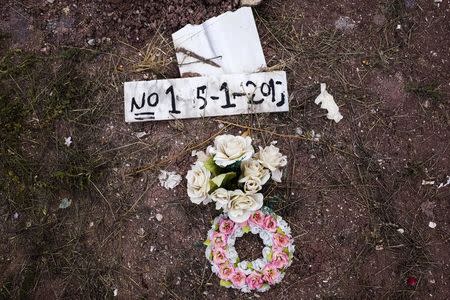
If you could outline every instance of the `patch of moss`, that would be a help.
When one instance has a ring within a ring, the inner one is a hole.
[[[407,91],[416,94],[418,97],[423,98],[427,98],[431,99],[435,101],[440,101],[443,97],[442,93],[438,90],[438,85],[433,83],[429,84],[414,84],[412,83],[407,85]]]

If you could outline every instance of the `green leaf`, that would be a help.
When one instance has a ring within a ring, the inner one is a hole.
[[[283,230],[279,227],[277,229],[277,233],[280,234],[284,235],[284,234]]]
[[[247,265],[247,268],[253,270],[253,267],[252,263],[249,262]]]
[[[228,287],[227,288],[231,286],[233,284],[229,281],[228,281],[221,279],[220,282],[220,286],[224,287]]]
[[[220,172],[221,171],[220,167],[216,165],[212,156],[208,159],[208,160],[204,162],[204,166],[207,170],[211,172],[212,176],[217,176]]]
[[[215,190],[219,188],[212,180],[209,181],[210,187],[208,193],[210,194],[215,191]]]
[[[267,260],[269,261],[273,261],[272,260],[273,251],[270,251],[267,256]]]
[[[250,232],[250,227],[248,226],[244,226],[242,229],[244,233],[246,233]]]
[[[208,239],[203,242],[203,243],[205,246],[209,246],[211,243],[212,242]]]
[[[221,174],[213,178],[211,181],[219,187],[220,187],[224,186],[234,178],[236,177],[236,173],[234,172],[229,172],[227,173]]]

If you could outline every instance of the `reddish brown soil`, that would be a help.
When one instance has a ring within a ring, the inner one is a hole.
[[[137,59],[134,47],[141,48],[159,30],[166,35],[188,23],[197,23],[234,7],[231,1],[187,1],[56,0],[52,5],[46,1],[5,1],[0,10],[0,33],[7,33],[8,38],[0,40],[0,50],[20,49],[49,57],[70,46],[99,51],[90,62],[81,62],[76,66],[87,79],[102,83],[95,97],[103,102],[101,115],[85,124],[72,120],[61,119],[53,124],[51,135],[21,141],[35,146],[27,152],[30,159],[39,166],[39,176],[51,169],[60,152],[56,144],[69,134],[73,136],[75,149],[84,149],[88,155],[102,154],[106,162],[98,179],[84,191],[58,186],[39,205],[47,208],[44,227],[26,224],[32,217],[30,208],[20,210],[17,221],[11,217],[17,210],[10,198],[1,208],[0,243],[0,296],[7,298],[111,298],[116,288],[119,298],[176,299],[311,299],[315,298],[450,299],[450,198],[449,187],[437,188],[450,174],[449,152],[450,38],[450,7],[447,0],[438,5],[431,0],[383,1],[265,1],[254,13],[269,66],[285,61],[288,74],[291,109],[289,113],[223,118],[231,122],[293,136],[289,139],[252,130],[256,146],[275,140],[290,161],[283,181],[271,193],[282,199],[274,204],[274,209],[291,225],[297,248],[294,261],[282,283],[265,293],[244,295],[234,290],[220,287],[204,256],[203,242],[211,220],[219,213],[211,206],[196,206],[189,202],[184,182],[172,191],[164,190],[157,181],[158,171],[164,169],[185,174],[193,161],[185,147],[192,144],[206,147],[201,143],[219,131],[219,124],[213,119],[135,124],[124,124],[123,119],[121,82],[144,77],[131,71],[130,59]],[[328,120],[313,101],[319,90],[318,82],[326,82],[345,118],[338,124]],[[353,29],[337,32],[334,23],[341,16],[347,16],[356,23]],[[295,137],[298,127],[306,134],[312,130],[322,135],[318,143]],[[57,206],[63,196],[72,199],[73,205],[62,212]],[[230,125],[223,130],[233,135],[245,129]],[[406,284],[409,277],[418,278],[415,287]],[[434,185],[422,185],[422,180],[436,181]],[[146,136],[137,139],[135,133],[144,131]],[[146,172],[134,172],[144,166],[150,166]],[[97,107],[94,97],[87,108]],[[160,222],[155,219],[157,213],[164,215]],[[433,229],[428,226],[431,220],[438,225]],[[250,243],[244,241],[239,247],[249,247]],[[86,43],[95,38],[94,47]],[[163,75],[176,77],[176,72]]]

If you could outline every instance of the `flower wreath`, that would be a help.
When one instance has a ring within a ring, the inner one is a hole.
[[[288,223],[265,207],[253,213],[247,222],[237,223],[228,218],[227,214],[222,214],[214,219],[212,227],[209,231],[207,239],[204,244],[207,246],[205,253],[206,257],[212,265],[212,272],[216,274],[220,279],[220,285],[226,287],[232,287],[246,293],[253,291],[263,292],[268,290],[270,286],[280,282],[283,278],[286,270],[291,264],[295,248],[291,234],[291,230]],[[244,234],[250,232],[258,235],[262,239],[265,246],[262,251],[262,257],[252,261],[240,261],[238,254],[234,246],[236,238],[242,237]]]

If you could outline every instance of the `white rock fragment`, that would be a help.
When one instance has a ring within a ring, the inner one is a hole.
[[[155,217],[156,217],[157,221],[159,221],[160,222],[163,218],[162,214],[157,213]]]
[[[434,185],[435,183],[435,181],[422,180],[422,185]]]
[[[158,178],[160,182],[161,186],[163,186],[166,190],[172,189],[179,185],[182,180],[182,179],[181,175],[177,174],[173,171],[174,172],[170,172],[163,170],[159,171],[161,172]]]
[[[298,129],[297,127],[295,131],[296,133],[296,134],[301,136],[302,134],[303,136],[303,132],[302,128],[298,127]]]
[[[117,288],[113,290],[113,296],[116,297],[117,297],[118,293],[118,289]]]
[[[13,215],[13,219],[18,219],[19,215],[16,211]]]
[[[335,102],[333,96],[327,92],[325,83],[321,83],[321,92],[314,102],[318,105],[320,104],[322,109],[326,109],[328,111],[327,116],[328,119],[333,120],[337,123],[344,117],[339,113],[339,108]]]
[[[135,135],[137,138],[141,138],[147,135],[148,134],[144,131],[140,132],[135,133]]]
[[[433,229],[436,228],[437,224],[434,222],[430,221],[428,225],[429,227]]]
[[[65,140],[64,144],[68,147],[72,144],[72,136],[71,138],[70,136],[63,139]]]
[[[241,6],[255,6],[259,5],[262,1],[263,0],[241,0],[240,3]]]
[[[376,245],[375,250],[379,251],[384,250],[384,249],[383,245]]]
[[[449,185],[450,185],[450,176],[447,176],[447,180],[446,183],[443,183],[443,182],[439,184],[438,188],[437,186],[438,189],[441,188],[445,187]]]
[[[55,0],[47,0],[48,3],[53,4]]]
[[[72,202],[73,201],[67,198],[63,198],[60,203],[59,205],[59,209],[65,209],[71,206]]]
[[[404,229],[400,228],[396,230],[398,231],[397,232],[401,234],[402,234],[406,231]]]

